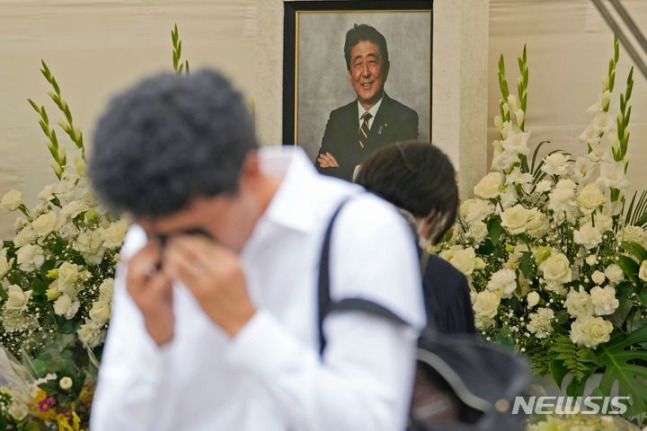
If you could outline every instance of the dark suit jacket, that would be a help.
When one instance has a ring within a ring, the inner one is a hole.
[[[423,277],[423,283],[424,297],[428,319],[434,319],[428,324],[434,324],[439,331],[446,334],[459,333],[476,333],[473,310],[470,299],[469,286],[466,277],[450,263],[431,253]]]
[[[397,141],[414,140],[418,138],[418,115],[414,110],[391,98],[385,93],[382,102],[370,129],[365,148],[361,148],[359,144],[359,114],[356,100],[331,112],[326,127],[319,152],[319,154],[329,152],[334,156],[339,164],[339,168],[321,168],[316,161],[317,169],[324,174],[346,179],[350,181],[356,165],[360,164],[365,158],[379,148],[386,145]]]

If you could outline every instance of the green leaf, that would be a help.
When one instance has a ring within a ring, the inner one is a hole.
[[[647,352],[642,350],[632,350],[637,344],[647,342],[647,327],[643,327],[628,335],[622,334],[615,334],[609,342],[599,347],[597,351],[596,362],[605,369],[599,386],[601,391],[606,394],[610,394],[614,384],[618,385],[618,396],[631,396],[631,405],[628,410],[628,417],[647,411],[647,368],[643,365],[647,358]]]
[[[557,385],[560,389],[562,386],[563,378],[568,374],[568,370],[563,361],[554,359],[549,362],[550,374],[553,380]]]
[[[488,220],[487,226],[489,235],[491,239],[493,244],[496,245],[499,243],[499,237],[504,233],[504,229],[501,225],[501,221],[499,217],[493,217]]]
[[[536,265],[532,256],[531,252],[524,252],[519,260],[519,268],[522,272],[526,278],[531,279],[536,275]]]
[[[616,256],[616,262],[620,267],[623,271],[626,276],[634,283],[638,284],[638,278],[637,276],[639,268],[639,264],[633,259],[629,257],[622,255],[618,255],[620,256]]]
[[[647,258],[647,250],[641,245],[635,242],[631,241],[623,241],[621,244],[622,248],[637,258],[641,262]]]

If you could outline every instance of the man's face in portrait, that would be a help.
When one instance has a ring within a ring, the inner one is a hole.
[[[348,72],[349,79],[358,98],[363,107],[368,110],[372,106],[381,98],[389,70],[389,64],[384,64],[378,45],[370,41],[360,41],[351,49],[350,64],[350,68]]]

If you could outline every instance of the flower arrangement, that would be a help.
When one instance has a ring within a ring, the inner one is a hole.
[[[0,243],[0,430],[40,430],[79,431],[88,429],[90,409],[111,308],[114,271],[129,221],[110,214],[97,200],[88,183],[83,134],[75,123],[68,104],[63,98],[58,83],[43,61],[41,72],[53,89],[49,95],[63,117],[58,124],[75,146],[76,152],[73,162],[69,164],[65,148],[59,144],[56,132],[51,126],[46,108],[28,100],[40,117],[39,124],[46,137],[52,167],[58,181],[45,186],[38,195],[39,203],[30,210],[23,202],[21,193],[15,189],[5,193],[0,200],[0,209],[21,213],[15,222],[16,237]],[[189,61],[181,61],[182,44],[176,24],[171,32],[174,71],[179,75],[189,73]]]
[[[609,395],[615,382],[620,394],[632,396],[628,416],[647,411],[647,361],[647,313],[647,239],[643,229],[647,224],[647,193],[635,194],[626,209],[629,125],[631,108],[628,104],[633,86],[633,68],[628,75],[626,90],[620,97],[619,111],[616,115],[609,111],[620,47],[616,39],[614,50],[598,101],[586,111],[593,120],[578,139],[586,149],[585,154],[577,157],[558,149],[540,159],[537,154],[543,142],[531,152],[529,145],[531,133],[526,127],[528,73],[526,47],[518,61],[520,73],[517,83],[518,95],[510,93],[506,79],[504,57],[499,60],[500,114],[494,119],[501,138],[495,141],[491,171],[474,187],[475,197],[461,202],[457,224],[440,245],[438,253],[467,275],[472,289],[472,302],[478,331],[488,340],[512,347],[530,357],[535,372],[541,375],[550,374],[560,388],[568,375],[573,376],[565,389],[568,395],[582,395],[587,379],[595,372],[604,372],[597,392]]]
[[[14,238],[3,242],[0,251],[0,378],[4,379],[0,393],[0,429],[49,429],[72,430],[87,429],[90,405],[107,325],[110,316],[114,269],[129,224],[127,220],[111,216],[97,201],[90,188],[86,174],[85,149],[82,133],[75,124],[68,104],[63,98],[57,81],[43,61],[41,72],[53,89],[49,95],[64,118],[57,123],[75,145],[77,151],[72,164],[68,163],[65,148],[59,144],[56,132],[50,125],[46,108],[28,100],[40,117],[40,125],[47,138],[52,167],[58,181],[45,186],[38,196],[39,202],[31,211],[23,202],[20,191],[12,190],[2,196],[0,208],[21,213],[15,224],[16,234]]]

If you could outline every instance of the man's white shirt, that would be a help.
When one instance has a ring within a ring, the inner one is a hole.
[[[347,182],[318,175],[306,155],[298,148],[266,147],[259,150],[262,170],[269,175],[283,178],[280,187],[241,252],[249,294],[258,312],[232,340],[208,318],[186,288],[179,283],[174,284],[175,336],[171,342],[159,349],[146,331],[142,315],[125,289],[125,265],[118,266],[113,302],[113,311],[100,371],[99,382],[92,409],[91,427],[92,431],[247,430],[395,431],[404,429],[412,387],[417,331],[426,324],[415,242],[402,218],[391,206]],[[317,322],[317,282],[323,233],[334,210],[343,197],[357,194],[342,211],[333,230],[330,265],[332,298],[361,297],[381,303],[412,324],[408,328],[358,311],[332,314],[323,323],[328,342],[323,358],[319,357]],[[146,235],[140,227],[132,226],[121,253],[127,259],[146,243]]]

